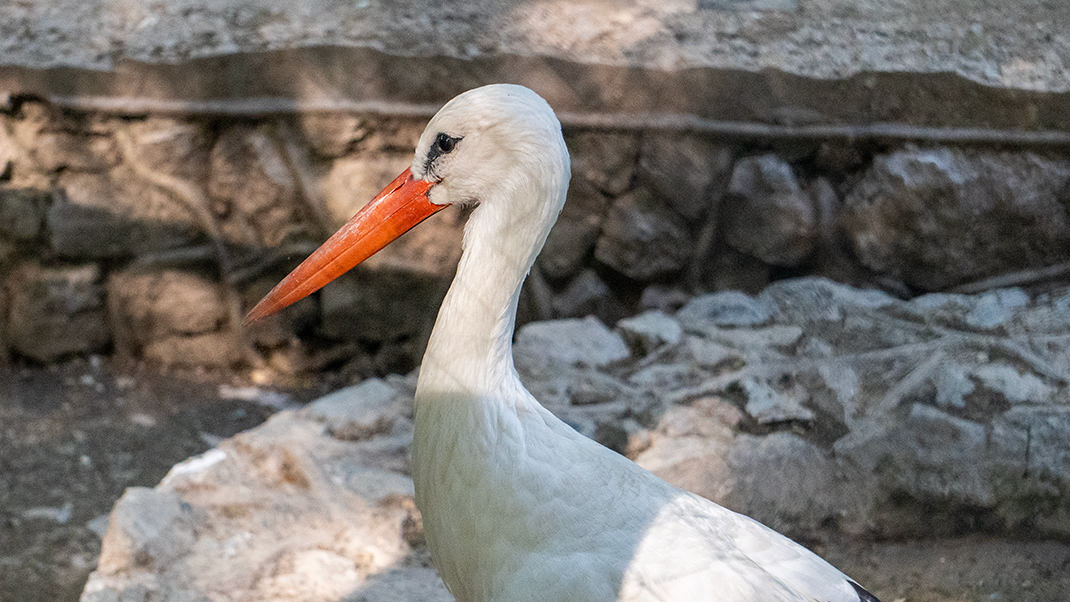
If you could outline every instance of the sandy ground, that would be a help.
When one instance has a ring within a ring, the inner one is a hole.
[[[52,367],[0,366],[0,602],[75,601],[99,552],[99,532],[113,503],[128,485],[153,486],[174,463],[210,447],[218,440],[258,424],[287,402],[302,403],[342,382],[308,383],[285,391],[262,389],[257,394],[240,375],[225,373],[169,373],[134,365],[95,360],[72,362]],[[809,542],[816,550],[878,594],[884,602],[980,602],[985,601],[1048,602],[1070,599],[1070,542],[976,535],[953,539],[892,542],[855,541],[834,536],[823,542]],[[285,396],[265,395],[263,391],[282,392]]]
[[[505,53],[556,58],[579,62],[672,69],[706,67],[755,71],[768,68],[819,78],[841,77],[861,72],[954,73],[985,84],[1056,92],[1070,90],[1070,3],[1048,0],[749,0],[420,0],[397,2],[382,0],[307,0],[175,0],[164,3],[127,0],[51,0],[47,2],[11,1],[0,3],[0,64],[35,67],[70,66],[111,70],[125,58],[165,64],[196,57],[303,46],[367,46],[393,54],[469,58]]]

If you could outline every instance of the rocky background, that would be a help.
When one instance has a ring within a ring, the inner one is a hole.
[[[247,332],[239,327],[239,316],[274,282],[408,163],[423,120],[340,114],[240,121],[151,117],[123,118],[61,110],[31,99],[14,100],[0,117],[0,248],[5,326],[1,354],[46,363],[75,354],[116,353],[169,365],[250,366],[288,375],[322,369],[348,357],[352,375],[365,376],[413,368],[457,259],[463,216],[451,211],[425,224],[317,297]],[[1002,285],[1044,287],[1070,277],[1070,160],[1060,153],[912,145],[855,145],[831,141],[795,145],[791,152],[750,144],[727,144],[712,136],[572,130],[566,135],[575,165],[570,197],[526,288],[520,321],[593,315],[609,323],[643,309],[678,305],[687,293],[715,290],[759,291],[773,280],[813,273],[907,297],[934,291],[980,291]]]
[[[161,6],[106,0],[0,4],[0,543],[0,601],[448,600],[429,563],[407,473],[413,372],[458,256],[464,214],[446,210],[314,297],[253,328],[240,327],[241,313],[409,162],[426,119],[452,94],[493,80],[523,83],[542,93],[560,113],[574,165],[570,198],[522,293],[516,364],[533,392],[574,427],[665,477],[797,537],[867,584],[886,602],[1049,601],[1070,598],[1070,56],[1066,6],[1040,0],[1013,3],[834,0],[449,2],[445,3],[176,1]]]

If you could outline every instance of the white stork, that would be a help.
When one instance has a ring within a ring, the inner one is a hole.
[[[523,386],[513,365],[511,343],[520,288],[565,201],[570,174],[569,156],[556,115],[544,100],[529,89],[514,85],[489,85],[456,96],[433,117],[420,138],[412,164],[250,311],[247,321],[262,318],[319,289],[427,217],[449,205],[476,205],[465,228],[463,253],[452,284],[444,300],[422,362],[416,396],[412,468],[416,495],[433,561],[450,592],[461,602],[878,602],[874,596],[812,552],[754,520],[672,486],[622,456],[577,433],[542,406]]]

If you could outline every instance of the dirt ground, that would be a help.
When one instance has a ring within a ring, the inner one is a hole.
[[[303,403],[344,382],[299,383],[285,390],[253,387],[240,375],[230,373],[166,372],[144,366],[91,358],[48,367],[0,365],[0,602],[75,601],[96,560],[106,515],[126,486],[154,486],[173,464],[237,432],[254,426],[284,405]],[[863,542],[833,538],[815,546],[818,552],[865,584],[885,602],[979,602],[986,601],[1051,602],[1070,599],[1070,541],[1041,541],[983,536],[952,539],[899,542]]]

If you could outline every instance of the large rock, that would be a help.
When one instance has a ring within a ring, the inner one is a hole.
[[[279,244],[289,233],[297,208],[296,184],[286,158],[281,151],[281,143],[272,135],[267,127],[254,128],[239,126],[226,130],[211,149],[208,191],[218,204],[216,211],[223,219],[223,229],[227,238],[234,243],[255,246],[273,246]]]
[[[16,241],[23,242],[35,239],[40,232],[48,204],[48,194],[34,189],[6,188],[0,188],[0,235],[4,235]]]
[[[752,312],[708,313],[704,329],[672,327],[678,317],[649,313],[618,325],[636,346],[654,353],[633,356],[623,338],[594,319],[528,323],[518,332],[515,364],[529,390],[573,427],[628,455],[670,482],[748,514],[794,537],[821,538],[831,529],[892,537],[1028,529],[1049,537],[1070,534],[1070,353],[1070,291],[1053,291],[1023,304],[1009,303],[1000,329],[971,328],[964,320],[986,297],[964,295],[928,316],[920,305],[818,279],[782,280],[749,303],[762,307],[761,320],[737,319]],[[341,390],[297,412],[287,412],[174,469],[154,491],[133,490],[117,504],[98,570],[87,584],[83,602],[168,600],[448,600],[429,566],[407,471],[412,427],[412,378],[388,377]],[[732,296],[728,308],[749,306],[741,296]],[[376,598],[396,586],[393,598]]]
[[[167,193],[144,181],[128,169],[120,167],[106,173],[62,173],[58,181],[59,192],[50,207],[47,220],[52,246],[61,256],[77,258],[112,258],[139,255],[190,244],[200,238],[198,223],[192,212]]]
[[[19,265],[7,279],[7,294],[10,300],[6,326],[8,342],[19,353],[40,361],[51,361],[72,353],[84,353],[100,350],[110,342],[111,336],[104,304],[104,298],[100,268],[94,264],[75,266],[45,266],[32,262]]]
[[[397,406],[396,428],[380,430],[358,439],[332,437],[332,429],[348,419],[363,421],[357,390],[349,413],[335,395],[298,412],[283,412],[255,430],[226,441],[217,448],[174,467],[156,490],[130,489],[115,506],[104,540],[100,563],[84,589],[82,602],[142,602],[168,600],[252,602],[271,600],[303,601],[380,600],[450,600],[424,554],[417,554],[423,536],[412,498],[412,484],[405,472],[409,434],[403,414],[411,411],[411,393],[395,390],[410,403]],[[382,397],[381,386],[362,389],[374,398]]]
[[[650,280],[679,272],[686,264],[691,255],[691,237],[683,221],[674,213],[654,199],[647,190],[640,188],[618,199],[611,208],[605,220],[595,250],[595,259],[631,278],[638,280]]]
[[[151,117],[142,121],[137,121],[129,125],[129,132],[134,151],[143,163],[153,168],[184,179],[198,185],[208,180],[209,156],[212,149],[208,128],[203,125],[173,118]]]
[[[613,196],[620,195],[631,186],[635,170],[638,148],[637,137],[632,134],[627,134],[600,132],[584,132],[567,136],[567,143],[572,159],[573,181],[584,180],[600,191]]]
[[[144,271],[131,269],[112,273],[108,279],[108,304],[111,321],[115,328],[117,346],[128,352],[135,352],[143,346],[161,337],[173,335],[196,335],[215,331],[225,324],[228,313],[222,288],[219,284],[198,274],[176,270]]]
[[[771,264],[782,266],[795,266],[808,257],[813,250],[818,235],[817,216],[810,197],[800,187],[790,166],[774,154],[741,159],[736,163],[728,188],[729,197],[724,212],[724,235],[729,245]]]
[[[860,260],[872,269],[924,290],[936,290],[1001,273],[1066,261],[1070,256],[1070,162],[1023,153],[938,149],[908,149],[876,157],[861,181],[850,191],[845,200],[843,225]]]
[[[448,284],[446,280],[422,273],[399,270],[376,269],[370,266],[361,266],[336,280],[321,292],[322,334],[330,338],[379,342],[429,333]]]
[[[107,282],[109,318],[115,332],[115,342],[118,350],[129,355],[138,356],[167,365],[229,367],[241,359],[241,348],[234,330],[228,328],[229,312],[223,288],[215,281],[194,273],[175,270],[149,271],[131,269],[111,273]]]
[[[647,185],[681,215],[690,220],[697,220],[703,216],[720,196],[731,169],[733,157],[732,149],[714,142],[708,138],[692,136],[669,136],[649,135],[644,138],[638,165],[639,181]]]

